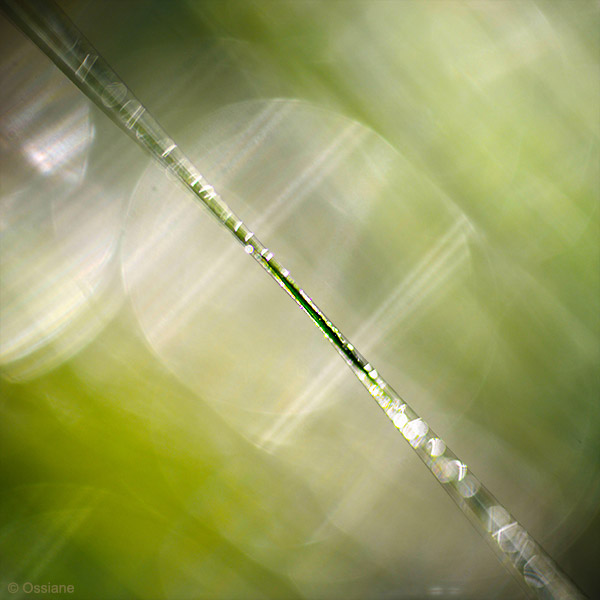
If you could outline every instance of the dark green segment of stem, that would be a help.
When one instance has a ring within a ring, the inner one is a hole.
[[[350,348],[348,342],[344,339],[336,328],[332,326],[331,322],[308,300],[306,296],[289,276],[285,276],[282,272],[279,264],[271,264],[267,261],[262,256],[258,255],[257,259],[268,272],[282,284],[287,292],[310,317],[317,326],[334,345],[339,352],[345,357],[351,366],[364,371],[365,363],[355,350]]]

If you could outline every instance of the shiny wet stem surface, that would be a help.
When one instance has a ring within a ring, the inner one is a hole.
[[[499,499],[483,505],[479,515],[501,552],[516,558],[530,586],[544,586],[548,567],[534,556],[523,524],[592,598],[597,591],[592,559],[597,555],[598,449],[598,236],[597,8],[591,3],[301,3],[178,3],[122,4],[118,22],[98,3],[68,2],[64,9],[178,143],[160,137],[159,153],[174,162],[180,147],[249,228],[240,234],[250,255],[276,256],[379,371],[364,370],[375,399],[383,375],[427,422],[380,396],[393,428],[306,319],[160,168],[153,166],[18,32],[2,19],[2,239],[1,244],[2,484],[2,582],[72,583],[80,597],[204,598],[515,598],[521,593],[401,438],[422,454],[438,481],[475,506],[482,478]],[[124,103],[122,87],[102,87],[104,108]],[[142,113],[131,104],[127,120],[134,129]],[[191,174],[190,182],[210,198],[212,189]],[[270,247],[266,252],[250,237],[254,231]],[[94,68],[83,60],[82,77]]]

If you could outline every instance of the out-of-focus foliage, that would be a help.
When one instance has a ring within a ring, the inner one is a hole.
[[[207,176],[342,330],[590,595],[600,594],[595,568],[599,549],[600,419],[599,40],[599,4],[589,1],[214,1],[156,2],[63,2],[62,7]],[[1,395],[0,598],[11,582],[73,584],[76,598],[470,598],[515,598],[521,591],[305,316],[173,181],[157,168],[63,77],[9,22],[0,20],[0,146],[1,154],[0,327]]]

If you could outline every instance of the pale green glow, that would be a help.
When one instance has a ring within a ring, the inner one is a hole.
[[[379,373],[407,388],[406,396],[456,445],[456,440],[480,439],[461,454],[491,471],[509,465],[495,490],[510,507],[539,490],[549,505],[531,510],[531,499],[514,510],[525,525],[538,521],[536,536],[544,538],[561,519],[570,519],[556,539],[568,539],[594,503],[596,417],[589,407],[597,387],[588,371],[597,357],[597,319],[593,317],[597,283],[597,220],[593,209],[597,164],[597,89],[594,39],[573,33],[587,21],[583,8],[538,9],[533,3],[477,4],[357,3],[349,13],[337,6],[255,4],[245,12],[205,2],[198,10],[211,25],[252,39],[252,27],[262,32],[250,46],[262,59],[253,64],[251,51],[238,59],[263,97],[298,96],[352,117],[329,153],[354,166],[341,151],[370,149],[359,142],[373,127],[395,146],[407,164],[390,190],[409,205],[437,194],[459,208],[454,221],[443,211],[428,214],[432,239],[424,240],[418,226],[405,227],[372,207],[360,218],[359,245],[340,248],[339,258],[349,249],[357,276],[356,289],[343,262],[319,272],[328,255],[306,267],[299,261],[289,268],[304,283],[312,268],[317,275],[306,288],[321,303],[320,279],[341,292],[323,301],[344,331],[361,331],[377,367],[360,366],[364,384],[438,478],[461,501],[484,502],[480,515],[499,550],[517,559],[527,584],[540,589],[552,582],[551,569],[529,538],[425,424],[390,393]],[[206,584],[212,597],[314,597],[370,591],[383,576],[382,590],[407,586],[411,571],[439,574],[448,595],[454,584],[444,561],[466,564],[442,551],[439,564],[417,535],[430,519],[406,520],[426,509],[431,481],[422,487],[408,465],[391,466],[389,456],[405,456],[378,425],[354,403],[355,390],[333,369],[306,400],[276,388],[272,380],[311,382],[323,362],[281,361],[274,375],[268,361],[238,379],[244,395],[228,379],[227,356],[238,348],[242,356],[264,356],[261,349],[297,326],[278,319],[277,302],[262,294],[266,315],[252,326],[229,300],[208,315],[234,321],[229,338],[206,327],[210,358],[195,359],[206,341],[195,330],[175,327],[178,315],[197,299],[200,311],[208,305],[171,260],[138,299],[136,318],[174,281],[180,304],[161,314],[160,335],[148,339],[155,357],[136,341],[135,319],[127,312],[83,353],[72,355],[82,344],[69,345],[36,374],[69,358],[64,369],[8,390],[9,398],[41,398],[27,422],[34,439],[24,453],[39,470],[62,481],[95,462],[98,476],[83,476],[92,490],[67,508],[60,489],[42,491],[47,506],[66,511],[76,525],[66,539],[79,540],[109,572],[111,585],[124,581],[141,597],[193,595]],[[205,200],[261,264],[275,264],[273,255],[253,236],[270,224],[248,216],[251,231],[218,199],[213,188],[182,158],[174,144],[115,81],[99,90],[104,107],[119,110],[127,128]],[[190,389],[212,380],[198,397],[209,405],[229,393],[226,422],[253,442],[267,439],[276,458],[299,478],[291,487],[300,497],[287,500],[275,466],[263,487],[255,483],[268,461],[239,466],[232,457],[253,450],[164,371],[165,363]],[[60,547],[61,514],[30,525],[40,549],[10,540],[16,557],[45,556],[44,546]],[[202,110],[247,97],[206,81],[202,89]],[[115,564],[114,556],[132,557],[132,547],[143,549],[141,563],[159,562],[160,568],[145,581],[127,559]],[[339,340],[338,333],[303,295],[288,288],[329,336]],[[104,497],[107,489],[125,495],[134,506],[136,525],[119,515],[119,500]],[[72,448],[89,437],[107,458],[84,459]],[[25,431],[11,403],[12,449],[22,448]],[[433,536],[441,546],[454,517],[444,511]],[[150,244],[137,257],[140,281],[157,246]],[[231,180],[233,191],[243,199],[261,184]],[[97,62],[85,55],[76,70],[87,83]],[[482,257],[472,245],[479,238],[491,264],[468,277]],[[396,561],[404,527],[411,528],[412,547]],[[285,202],[293,200],[313,178],[299,175]],[[465,293],[442,285],[459,274],[470,287]],[[184,237],[185,224],[174,219],[162,232]],[[364,153],[364,164],[392,156],[373,143],[379,154]],[[308,256],[320,239],[317,217],[312,242],[297,252]],[[376,283],[385,272],[398,288],[381,290]],[[180,511],[160,505],[161,493],[181,503]],[[371,37],[359,53],[352,51],[358,32]],[[415,585],[425,594],[438,587],[423,576]],[[353,200],[346,196],[337,205],[320,205],[341,213]],[[145,88],[160,87],[157,103],[168,96],[163,84],[150,80]],[[65,319],[87,342],[96,336]],[[340,297],[351,305],[360,297],[360,308],[345,313]],[[468,534],[450,528],[453,547]],[[379,185],[374,169],[361,185]],[[381,361],[378,347],[398,347]],[[168,104],[182,106],[186,98],[170,95]],[[117,541],[123,528],[130,534],[130,545]],[[355,346],[345,343],[344,357],[355,357]],[[106,524],[97,506],[110,506]],[[115,468],[125,483],[110,483]],[[254,133],[269,136],[263,120]],[[290,273],[278,265],[282,286]],[[253,280],[234,294],[255,290]],[[466,563],[486,560],[476,551]],[[147,464],[150,473],[136,472],[135,465]],[[186,349],[198,382],[189,374]],[[284,94],[271,81],[286,81]],[[222,277],[227,290],[236,275]],[[327,147],[313,155],[326,161]],[[296,29],[317,41],[293,35]],[[43,331],[39,343],[52,342]],[[219,554],[220,543],[233,545]],[[271,161],[288,157],[274,152]],[[156,456],[156,471],[147,456]]]

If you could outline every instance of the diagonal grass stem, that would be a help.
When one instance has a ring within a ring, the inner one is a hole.
[[[70,79],[128,135],[171,173],[234,237],[251,257],[274,279],[308,316],[330,342],[433,475],[494,550],[501,561],[522,585],[527,594],[533,597],[558,599],[581,598],[582,594],[541,547],[431,428],[387,383],[373,366],[366,360],[291,276],[289,272],[243,221],[234,213],[169,136],[68,18],[48,1],[38,2],[33,0],[11,1],[3,0],[0,4],[8,16]]]

